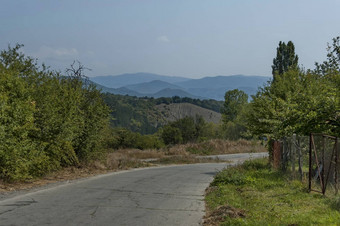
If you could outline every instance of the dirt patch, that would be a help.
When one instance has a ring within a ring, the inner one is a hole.
[[[219,207],[215,210],[209,214],[204,218],[204,222],[203,225],[208,226],[213,226],[218,225],[222,222],[223,222],[226,217],[235,218],[241,218],[246,217],[246,214],[244,210],[233,207],[228,205],[224,205]]]

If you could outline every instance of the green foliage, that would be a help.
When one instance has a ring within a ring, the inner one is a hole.
[[[161,136],[165,144],[175,144],[192,142],[196,141],[200,138],[204,138],[206,134],[206,130],[204,129],[208,126],[207,125],[202,117],[198,116],[195,117],[197,118],[190,117],[186,117],[173,122],[168,124],[168,125],[161,129]]]
[[[108,140],[107,145],[108,148],[118,149],[121,148],[134,148],[142,150],[149,149],[158,149],[164,146],[164,145],[161,140],[156,134],[154,135],[142,135],[139,133],[133,132],[124,128],[112,128],[110,137]]]
[[[248,103],[248,95],[244,92],[240,90],[236,89],[232,90],[230,90],[226,92],[225,97],[224,107],[222,111],[224,124],[230,121],[234,121],[241,112],[246,104]]]
[[[226,169],[218,173],[213,182],[211,188],[206,196],[206,201],[208,209],[212,212],[219,213],[217,220],[214,224],[219,225],[268,225],[268,221],[272,225],[336,225],[340,219],[340,214],[338,210],[338,197],[327,197],[317,194],[310,194],[306,192],[307,184],[294,180],[288,180],[282,172],[269,169],[268,159],[259,159],[246,162],[239,166]],[[227,213],[218,211],[221,206],[228,207],[232,210],[234,208],[241,210],[245,213],[243,217],[236,217]]]
[[[250,109],[247,115],[247,127],[254,135],[271,137],[272,138],[278,138],[295,133],[299,134],[306,135],[312,132],[332,134],[336,136],[340,136],[339,123],[340,102],[339,87],[340,75],[339,64],[335,63],[340,61],[336,56],[339,50],[337,39],[335,39],[332,47],[329,47],[328,61],[321,64],[317,64],[317,68],[313,71],[303,71],[297,68],[291,68],[286,71],[280,76],[275,77],[274,81],[269,83],[258,91],[250,104]]]
[[[102,132],[108,122],[108,109],[101,99],[99,91],[90,86],[86,87],[81,77],[81,69],[77,76],[69,77],[61,76],[58,72],[48,71],[44,65],[40,70],[35,60],[19,52],[21,44],[0,53],[0,166],[0,178],[7,180],[20,180],[42,175],[47,172],[64,166],[77,165],[80,160],[85,160],[91,154],[100,151]]]
[[[167,125],[163,127],[161,131],[161,136],[165,144],[178,144],[183,142],[182,133],[180,129],[170,125]]]
[[[222,106],[223,108],[223,103],[224,102],[211,99],[208,100],[194,99],[186,97],[181,97],[176,96],[172,97],[163,97],[155,99],[151,98],[155,103],[156,105],[161,104],[181,103],[190,103],[199,106],[203,108],[209,109],[216,112],[220,113]]]
[[[224,107],[222,111],[223,127],[224,133],[223,131],[224,138],[232,140],[236,140],[241,138],[245,138],[246,126],[245,128],[244,117],[246,110],[247,112],[248,100],[248,95],[242,91],[237,89],[226,91],[225,98]]]
[[[298,57],[295,53],[295,48],[294,44],[290,40],[287,44],[284,42],[280,41],[278,46],[277,49],[277,53],[276,58],[273,59],[272,72],[274,79],[275,80],[277,76],[281,75],[291,69],[296,69],[298,65]]]
[[[128,96],[115,95],[107,93],[103,95],[105,103],[112,109],[111,113],[112,117],[111,123],[113,127],[123,127],[130,130],[134,132],[138,132],[142,134],[153,134],[159,129],[161,125],[158,121],[160,117],[157,112],[153,110],[155,105],[153,99],[145,98],[140,98]]]
[[[160,104],[183,103],[189,103],[208,109],[212,110],[216,112],[220,112],[223,102],[214,100],[202,100],[196,99],[175,97],[169,98],[164,97],[155,99],[146,97],[140,98],[136,97],[116,95],[107,93],[103,94],[105,103],[112,109],[111,116],[112,114],[112,119],[111,124],[115,127],[123,127],[128,129],[134,132],[138,132],[142,134],[152,134],[158,131],[162,127],[168,123],[163,117],[161,112],[156,111],[154,107]]]
[[[24,81],[19,78],[16,74],[10,71],[2,70],[0,72],[0,154],[0,177],[7,180],[12,179],[19,179],[29,177],[29,174],[31,165],[30,158],[37,147],[33,141],[29,138],[29,132],[34,129],[34,120],[33,116],[35,109],[35,107],[29,95],[28,88]]]
[[[230,140],[237,140],[241,138],[244,138],[243,134],[245,133],[245,129],[246,129],[243,125],[230,121],[228,122],[222,126],[223,130],[221,134],[222,134],[222,138],[224,138]]]
[[[328,44],[327,47],[327,60],[320,64],[321,63],[316,63],[316,67],[315,72],[316,74],[320,74],[326,76],[330,74],[337,73],[339,72],[340,64],[340,36],[337,37],[332,39],[332,41],[333,41],[331,45]]]
[[[223,171],[216,175],[216,176],[211,184],[212,186],[216,186],[225,184],[242,185],[246,184],[246,177],[243,173],[242,171],[237,168],[233,168],[226,171]]]

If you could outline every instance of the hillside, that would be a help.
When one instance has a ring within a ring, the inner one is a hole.
[[[150,82],[140,83],[132,85],[125,86],[127,89],[144,94],[153,94],[165,89],[180,89],[181,87],[171,84],[171,83],[159,80],[154,80]]]
[[[193,116],[200,115],[208,122],[218,123],[222,115],[218,112],[224,103],[213,100],[203,100],[177,97],[169,98],[162,97],[157,99],[144,97],[142,98],[128,96],[116,95],[105,93],[107,94],[102,94],[105,102],[110,107],[112,118],[112,125],[116,127],[123,127],[131,130],[135,132],[139,132],[143,134],[151,134],[156,132],[161,127],[172,121],[188,116]]]
[[[179,89],[176,89],[166,88],[156,93],[151,95],[151,96],[156,98],[165,97],[172,97],[176,96],[181,97],[186,97],[196,99],[206,99],[201,97],[199,97],[191,94],[183,90]],[[149,94],[148,96],[150,96]]]
[[[224,76],[206,77],[199,79],[193,79],[185,81],[174,83],[181,87],[188,92],[194,95],[198,96],[202,96],[209,99],[223,100],[226,91],[234,89],[239,89],[243,91],[249,95],[254,95],[259,87],[266,83],[270,77],[258,76],[232,75],[234,76]]]
[[[262,83],[265,83],[269,78],[270,77],[258,76],[254,76],[256,75],[251,76],[241,75],[233,75],[229,76],[224,76],[206,77],[199,79],[193,79],[185,81],[183,81],[175,83],[175,84],[184,88],[207,88],[212,89],[210,88],[237,87],[253,87],[258,85],[262,85]]]
[[[206,122],[219,123],[221,119],[221,114],[201,107],[188,103],[180,103],[176,104],[160,104],[155,106],[155,110],[156,109],[161,112],[163,117],[164,117],[164,121],[175,121],[179,119],[181,119],[185,117],[194,117],[197,115],[202,116]]]

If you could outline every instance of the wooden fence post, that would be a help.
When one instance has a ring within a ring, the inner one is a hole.
[[[274,141],[273,144],[273,167],[277,169],[281,167],[281,143],[278,141]]]
[[[300,149],[302,149],[301,145],[302,147],[301,142],[301,137],[298,137],[297,142],[298,140],[298,156],[299,154],[298,158],[299,168],[298,170],[300,175],[300,179],[302,182],[303,178],[303,173],[302,169],[303,167],[302,150]]]
[[[309,186],[309,192],[311,192],[312,178],[312,141],[313,137],[312,133],[310,133],[309,142],[309,183],[308,188]]]
[[[295,179],[295,169],[296,153],[296,134],[293,134],[292,139],[291,146],[292,160],[291,158],[292,164],[292,170],[293,176]]]

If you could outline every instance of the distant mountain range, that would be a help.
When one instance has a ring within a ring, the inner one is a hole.
[[[254,95],[259,87],[264,85],[271,77],[238,75],[226,76],[206,77],[199,79],[192,79],[180,77],[175,77],[146,73],[137,73],[135,74],[125,74],[113,76],[99,76],[90,78],[90,80],[96,84],[103,92],[107,92],[115,94],[134,96],[141,97],[145,96],[158,98],[161,97],[170,97],[174,96],[187,97],[199,99],[208,99],[223,100],[226,91],[234,89],[239,89],[250,95]]]
[[[136,73],[132,74],[124,74],[112,76],[113,75],[103,76],[99,76],[91,78],[89,79],[101,85],[103,85],[110,88],[118,88],[126,86],[131,85],[142,83],[146,83],[151,82],[157,80],[166,82],[171,83],[181,82],[189,80],[188,78],[178,77],[166,76],[149,73]]]

